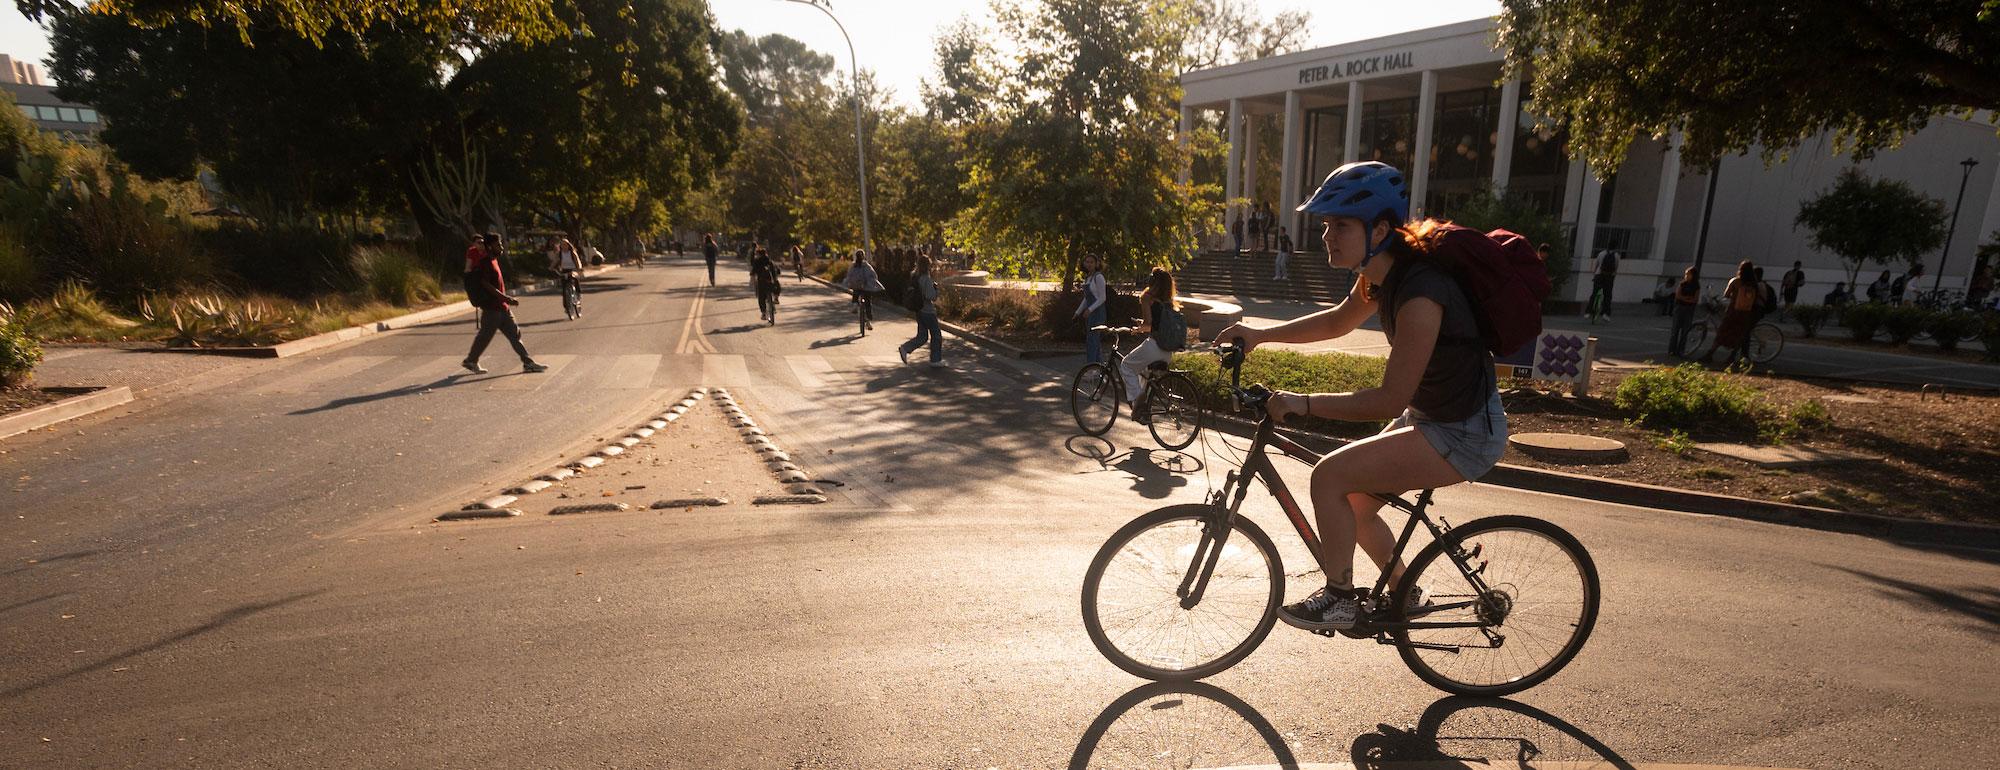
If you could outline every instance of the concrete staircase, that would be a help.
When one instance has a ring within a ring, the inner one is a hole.
[[[1289,281],[1271,281],[1275,265],[1275,255],[1270,253],[1234,254],[1227,252],[1203,252],[1177,274],[1178,289],[1181,294],[1203,294],[1297,301],[1336,302],[1345,297],[1353,282],[1351,271],[1334,269],[1327,266],[1324,255],[1315,253],[1295,253],[1288,261]]]

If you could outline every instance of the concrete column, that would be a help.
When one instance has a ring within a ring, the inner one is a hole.
[[[1359,159],[1359,147],[1362,109],[1364,104],[1364,86],[1358,79],[1348,83],[1348,100],[1344,136],[1343,164],[1355,162]]]
[[[1580,161],[1571,161],[1567,167],[1561,217],[1562,223],[1578,223],[1578,204],[1586,175],[1585,164]]]
[[[1258,115],[1246,113],[1244,117],[1245,144],[1243,178],[1243,196],[1255,201],[1258,194],[1258,178],[1260,141],[1258,127]]]
[[[1497,133],[1491,184],[1494,192],[1504,194],[1508,187],[1511,174],[1511,164],[1519,118],[1518,111],[1520,82],[1517,78],[1506,81],[1502,86],[1500,98],[1500,108],[1496,129]]]
[[[1983,214],[1979,220],[1980,226],[1970,234],[1970,243],[1973,244],[1972,253],[1976,254],[1977,244],[1983,243],[1988,234],[2000,229],[2000,153],[1990,153],[1987,158],[1979,159],[1982,165],[1995,168],[1993,181],[1988,191]],[[1957,282],[1960,288],[1968,287],[1977,262],[1976,255],[1946,266],[1961,269],[1964,280]],[[2000,264],[1996,264],[1993,269],[2000,270]],[[1965,226],[1962,221],[1961,228],[1962,233]]]
[[[1575,240],[1572,250],[1573,255],[1571,268],[1573,275],[1579,278],[1588,270],[1595,251],[1593,247],[1601,194],[1601,183],[1593,172],[1586,168],[1578,200]],[[1588,281],[1572,279],[1569,283],[1572,299],[1587,299]],[[1575,167],[1585,166],[1582,161],[1572,161]]]
[[[1193,107],[1182,105],[1180,112],[1180,119],[1177,143],[1182,151],[1186,152],[1190,140],[1195,113]],[[1191,182],[1191,157],[1186,157],[1181,164],[1177,178],[1179,184],[1186,185]]]
[[[1296,242],[1300,228],[1297,213],[1293,210],[1301,196],[1300,174],[1302,170],[1303,113],[1300,92],[1287,90],[1283,132],[1283,143],[1280,192],[1274,204],[1279,215],[1278,224],[1287,229]]]
[[[1226,202],[1224,228],[1226,239],[1238,211],[1236,199],[1242,196],[1241,173],[1243,165],[1242,104],[1240,99],[1230,99],[1228,106],[1228,122],[1227,137],[1229,146],[1226,166],[1224,195]]]
[[[1683,138],[1677,131],[1666,139],[1666,148],[1663,154],[1652,223],[1653,233],[1648,258],[1654,260],[1664,260],[1673,216],[1674,203],[1681,166],[1679,148]]]
[[[1419,100],[1413,147],[1413,161],[1409,170],[1410,214],[1412,219],[1421,218],[1424,212],[1430,166],[1431,147],[1435,121],[1437,80],[1435,70],[1424,70],[1420,76]]]

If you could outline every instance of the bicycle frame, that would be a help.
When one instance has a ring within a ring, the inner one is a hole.
[[[1223,513],[1204,522],[1203,534],[1179,589],[1182,609],[1190,609],[1199,603],[1246,496],[1253,478],[1263,481],[1304,543],[1308,546],[1323,574],[1333,573],[1322,554],[1318,537],[1278,472],[1265,448],[1274,447],[1286,455],[1311,465],[1323,458],[1277,432],[1273,421],[1267,414],[1259,423],[1242,468],[1229,471],[1223,486],[1210,500]],[[1450,531],[1449,523],[1436,523],[1424,512],[1431,502],[1432,490],[1421,491],[1413,503],[1396,494],[1370,493],[1385,504],[1409,515],[1392,551],[1391,563],[1400,560],[1420,521],[1437,540]],[[1485,622],[1369,622],[1354,629],[1375,632],[1394,630],[1491,627]],[[1472,553],[1448,552],[1449,557],[1474,590],[1475,596],[1483,596],[1488,590],[1479,573],[1485,569],[1484,563],[1474,569],[1466,561],[1478,555],[1476,550]],[[1473,601],[1425,605],[1414,617],[1472,606]],[[1386,596],[1389,571],[1383,569],[1370,595]]]

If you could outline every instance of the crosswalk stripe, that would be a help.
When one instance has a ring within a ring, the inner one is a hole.
[[[654,373],[662,361],[662,356],[658,354],[632,354],[619,356],[599,387],[619,389],[650,389]]]
[[[804,389],[818,389],[830,383],[844,383],[845,379],[824,356],[813,354],[787,356],[786,361],[793,375]]]
[[[505,368],[495,368],[494,373],[477,377],[474,382],[489,390],[506,391],[526,391],[537,390],[561,378],[574,379],[578,369],[589,370],[595,368],[588,363],[581,367],[572,365],[581,357],[574,355],[558,355],[538,356],[537,361],[550,368],[545,372],[536,374],[521,373],[510,360],[504,364]]]
[[[753,385],[744,355],[734,354],[707,354],[702,359],[703,382],[712,385]]]
[[[248,388],[252,393],[300,393],[313,390],[314,386],[345,377],[398,358],[394,356],[339,356],[320,362],[305,364],[296,370]]]
[[[674,353],[661,356],[660,364],[654,371],[650,384],[652,388],[660,388],[685,385],[693,386],[702,384],[702,375],[704,374],[703,355],[688,353]]]

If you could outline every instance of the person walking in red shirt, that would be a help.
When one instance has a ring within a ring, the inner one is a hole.
[[[546,371],[547,367],[533,360],[521,340],[520,332],[509,307],[519,305],[519,300],[507,294],[498,258],[502,250],[499,234],[489,232],[467,249],[464,282],[469,301],[478,309],[478,330],[468,355],[461,365],[471,373],[482,374],[488,371],[479,365],[478,360],[496,332],[504,334],[522,362],[523,370],[530,373]]]

